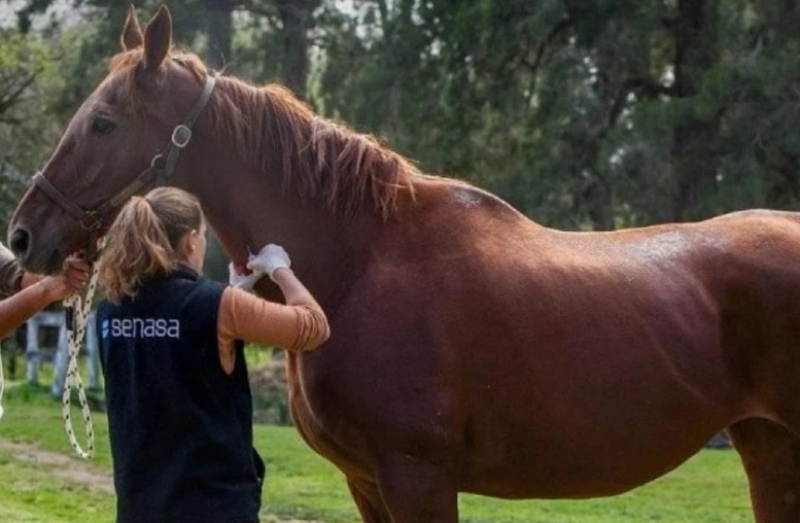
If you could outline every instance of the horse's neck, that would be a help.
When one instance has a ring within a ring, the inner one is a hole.
[[[202,202],[210,224],[229,256],[236,262],[245,262],[249,253],[257,253],[265,244],[272,243],[282,245],[292,258],[292,269],[323,305],[335,306],[335,302],[341,299],[345,282],[353,280],[365,262],[369,238],[374,230],[375,218],[368,216],[358,217],[345,223],[315,202],[302,203],[294,193],[281,191],[278,175],[257,172],[250,168],[223,161],[195,167],[203,179],[190,182],[189,190],[196,193]]]

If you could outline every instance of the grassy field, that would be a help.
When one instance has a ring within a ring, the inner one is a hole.
[[[0,423],[0,521],[12,523],[113,523],[114,501],[110,478],[111,466],[107,438],[107,422],[102,414],[94,414],[97,443],[96,457],[88,462],[72,457],[60,417],[60,403],[52,399],[44,387],[15,385],[6,393],[4,417]],[[671,523],[752,522],[743,473],[734,451],[709,451],[702,452],[670,475],[631,493],[613,498],[583,501],[503,501],[474,496],[461,496],[461,521],[476,523],[637,523],[650,521]],[[276,522],[291,519],[337,523],[358,522],[357,513],[338,471],[307,448],[292,428],[257,426],[256,445],[268,465],[262,522]],[[82,427],[76,426],[76,431],[82,435]]]

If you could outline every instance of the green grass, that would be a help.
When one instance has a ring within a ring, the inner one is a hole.
[[[99,494],[82,485],[53,474],[52,469],[34,461],[24,461],[6,451],[0,451],[0,473],[3,479],[0,483],[0,521],[20,523],[67,523],[91,521],[113,521],[114,499],[111,494]]]
[[[656,522],[677,523],[752,522],[745,481],[737,455],[731,451],[704,451],[671,474],[633,492],[613,498],[581,501],[506,501],[467,495],[460,497],[461,521],[473,523],[623,523]],[[96,457],[88,462],[72,457],[66,465],[34,462],[0,445],[0,521],[18,523],[113,522],[114,506],[113,494],[89,488],[64,474],[66,469],[85,469],[109,477],[111,466],[107,438],[107,422],[105,416],[96,413],[93,417],[97,438]],[[310,450],[291,427],[256,426],[256,445],[268,464],[262,516],[263,522],[294,518],[337,523],[351,523],[359,520],[341,475],[333,466]],[[67,456],[71,454],[61,419],[59,402],[52,399],[46,387],[15,385],[7,390],[5,402],[6,413],[0,424],[0,441],[20,442]],[[77,433],[83,435],[82,426],[75,426]]]
[[[567,523],[632,523],[636,522],[703,523],[716,523],[749,522],[753,520],[743,472],[739,463],[738,455],[733,451],[716,451],[706,450],[669,475],[627,494],[611,498],[574,501],[554,501],[486,502],[484,498],[473,496],[463,496],[460,503],[462,520],[474,523],[493,522]]]
[[[612,523],[662,522],[675,523],[720,523],[751,522],[752,518],[744,477],[737,455],[732,451],[709,451],[701,453],[671,474],[633,492],[612,498],[576,501],[550,501],[536,500],[514,501],[500,500],[471,495],[462,495],[459,500],[461,521],[475,523]],[[357,520],[343,484],[337,483],[341,476],[333,467],[304,452],[304,443],[285,429],[272,429],[260,435],[269,437],[268,447],[258,444],[271,466],[264,497],[269,511],[285,517],[320,519],[330,523],[349,523]]]

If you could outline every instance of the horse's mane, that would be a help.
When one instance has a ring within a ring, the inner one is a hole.
[[[234,77],[220,76],[214,94],[206,108],[215,133],[228,138],[235,145],[237,154],[263,172],[276,168],[282,173],[284,190],[295,190],[302,199],[319,201],[333,212],[349,218],[371,202],[375,210],[385,218],[396,208],[398,194],[404,190],[413,196],[416,167],[404,157],[381,144],[375,137],[357,133],[345,126],[317,117],[310,107],[296,98],[288,89],[276,84],[259,88]],[[121,53],[112,58],[109,67],[111,72],[127,68],[131,70],[127,92],[131,103],[138,107],[144,100],[137,100],[136,71],[143,54],[139,49]],[[170,57],[202,80],[209,73],[200,59],[192,53],[173,52]]]

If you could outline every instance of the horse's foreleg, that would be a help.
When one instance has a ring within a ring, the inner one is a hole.
[[[454,475],[443,464],[435,464],[404,454],[395,454],[383,460],[378,472],[378,484],[381,497],[391,516],[391,523],[457,523],[458,519],[457,485]]]
[[[751,498],[757,523],[800,523],[800,440],[791,431],[776,423],[762,419],[751,419],[738,422],[728,428],[733,444],[740,455],[748,477]]]
[[[350,478],[347,478],[347,484],[360,515],[364,523],[393,523],[388,512],[384,507],[377,485]]]

